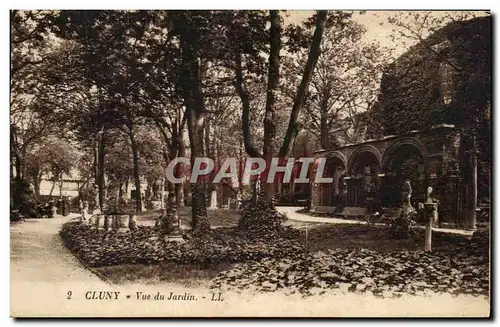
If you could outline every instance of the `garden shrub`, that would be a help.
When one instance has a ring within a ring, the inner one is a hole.
[[[260,199],[254,204],[246,204],[243,209],[242,216],[238,224],[238,229],[243,232],[247,233],[252,236],[258,238],[265,238],[272,237],[279,235],[283,232],[282,220],[283,218],[274,207],[274,206]]]
[[[401,212],[400,216],[393,219],[391,219],[390,228],[391,236],[398,239],[411,237],[411,231],[416,225],[415,219],[417,214],[416,210],[412,207],[404,207]]]
[[[24,217],[34,218],[40,216],[37,210],[37,204],[35,200],[33,192],[28,181],[24,179],[18,178],[14,178],[11,182],[11,194],[10,203],[11,211],[15,211],[10,215],[11,220],[18,220]]]

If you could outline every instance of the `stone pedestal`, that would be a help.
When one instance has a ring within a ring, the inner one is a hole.
[[[89,217],[88,213],[84,210],[81,211],[80,222],[83,224],[88,224],[89,220],[90,217]]]
[[[427,222],[426,223],[425,233],[424,246],[424,250],[427,251],[431,251],[432,249],[432,231],[433,225],[435,220],[437,220],[437,204],[435,203],[431,203],[427,202],[425,203],[424,204],[424,210],[426,217]]]
[[[100,229],[108,230],[113,227],[112,226],[112,216],[110,216],[102,214],[97,214],[99,215],[94,215],[92,218],[93,221],[91,223],[95,228]]]
[[[151,201],[151,209],[153,210],[157,210],[162,208],[162,201],[160,200],[156,201]]]
[[[104,217],[103,215],[99,213],[100,214],[95,214],[90,217],[89,219],[89,223],[91,226],[96,228],[96,229],[104,227],[103,226],[104,221]]]
[[[121,231],[125,231],[129,229],[129,215],[113,215],[112,217],[111,215],[112,225],[111,223],[112,229],[112,230]]]
[[[172,242],[181,243],[185,243],[185,241],[182,235],[180,234],[170,234],[172,235],[168,235],[164,237],[165,242]]]
[[[128,226],[131,231],[133,231],[137,230],[137,228],[136,215],[130,213],[129,218]]]
[[[234,200],[230,198],[229,201],[229,209],[235,210],[238,209],[238,204],[237,200]]]

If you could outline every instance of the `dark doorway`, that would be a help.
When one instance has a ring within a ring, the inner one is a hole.
[[[382,200],[382,206],[387,207],[401,207],[401,202],[402,187],[406,179],[410,181],[412,189],[412,202],[419,201],[423,201],[425,194],[425,177],[424,162],[422,154],[418,148],[410,144],[406,144],[399,147],[391,153],[386,164],[385,171],[385,175],[382,182],[382,190],[381,194]]]

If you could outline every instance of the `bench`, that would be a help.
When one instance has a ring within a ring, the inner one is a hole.
[[[312,211],[316,213],[334,213],[336,208],[337,207],[325,206],[315,206]]]

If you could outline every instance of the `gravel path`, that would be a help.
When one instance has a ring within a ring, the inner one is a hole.
[[[320,217],[316,217],[305,214],[299,213],[296,211],[303,209],[302,207],[277,207],[277,210],[282,213],[287,215],[290,221],[306,223],[319,223],[342,224],[367,224],[367,222],[363,221],[346,219],[340,218]],[[433,228],[434,231],[437,231],[452,234],[466,235],[470,236],[474,233],[472,231],[456,229],[437,228]],[[425,228],[422,226],[417,226],[417,228]]]
[[[75,215],[67,217],[57,216],[51,219],[29,219],[23,222],[12,224],[10,228],[10,290],[11,300],[10,311],[12,317],[29,317],[52,316],[58,312],[66,312],[74,308],[75,301],[73,300],[76,294],[85,294],[86,290],[93,288],[104,289],[110,288],[95,275],[85,268],[76,257],[72,255],[64,245],[58,234],[62,223],[73,219]],[[68,292],[72,292],[71,300],[67,300]]]
[[[71,216],[66,217],[58,216],[56,218],[48,219],[31,219],[24,222],[11,225],[10,231],[11,265],[11,281],[14,283],[21,282],[54,282],[58,283],[75,281],[84,282],[102,282],[99,278],[86,269],[79,261],[64,245],[58,233],[62,224],[72,218]]]

